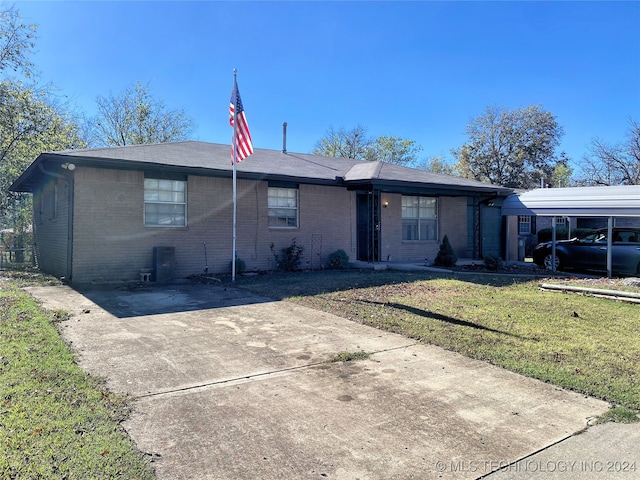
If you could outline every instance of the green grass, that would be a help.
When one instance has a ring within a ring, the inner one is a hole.
[[[609,410],[598,418],[596,424],[599,424],[608,422],[621,423],[634,423],[639,421],[638,414],[634,411],[625,407],[614,407]]]
[[[426,272],[400,272],[396,271],[364,272],[354,270],[343,272],[329,271],[241,278],[236,285],[270,297],[292,301],[381,329],[399,333],[426,343],[437,345],[562,387],[606,400],[616,405],[636,410],[640,409],[640,306],[580,295],[539,291],[540,279],[484,274],[462,275],[442,275]]]
[[[372,355],[368,352],[362,351],[349,352],[343,351],[345,352],[340,352],[331,357],[327,361],[327,363],[340,362],[346,362],[351,361],[368,359]]]
[[[129,399],[110,393],[102,383],[83,372],[76,363],[74,356],[60,336],[54,324],[65,316],[62,311],[48,312],[41,309],[31,297],[17,288],[14,281],[3,280],[0,286],[0,479],[153,479],[154,475],[149,463],[137,449],[120,425],[130,412]],[[32,283],[34,279],[23,278],[20,283]]]

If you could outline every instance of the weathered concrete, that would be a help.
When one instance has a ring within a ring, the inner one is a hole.
[[[621,480],[626,479],[630,480],[640,478],[640,427],[639,423],[629,424],[607,423],[591,427],[582,433],[513,464],[505,465],[503,469],[489,476],[489,480],[518,480],[522,479],[543,480],[599,480],[604,479]]]
[[[156,464],[159,478],[176,479],[332,478],[337,479],[477,478],[533,454],[584,429],[589,419],[607,411],[606,403],[557,388],[436,347],[415,344],[412,340],[286,302],[277,302],[219,286],[192,284],[145,288],[137,291],[107,289],[78,292],[66,287],[30,288],[30,292],[50,308],[65,308],[75,315],[61,325],[64,336],[79,350],[81,365],[92,373],[106,377],[110,388],[137,396],[136,411],[124,425],[142,451],[161,455]],[[374,352],[368,360],[343,363],[324,363],[333,353],[358,350]]]

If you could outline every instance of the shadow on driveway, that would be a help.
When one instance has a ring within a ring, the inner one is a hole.
[[[79,286],[74,290],[117,318],[124,318],[193,311],[269,302],[273,300],[249,292],[217,285],[211,285],[192,282],[186,282],[167,285],[128,285],[115,287],[111,286]]]

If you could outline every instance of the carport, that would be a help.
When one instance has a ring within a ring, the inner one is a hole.
[[[507,217],[523,215],[552,216],[552,249],[555,266],[556,216],[585,217],[608,217],[607,260],[607,268],[608,276],[612,277],[612,259],[611,255],[612,231],[616,217],[640,217],[640,185],[626,186],[575,187],[539,189],[511,195],[503,202],[502,215]],[[507,218],[506,227],[506,260],[510,259],[509,244],[510,235],[509,228],[509,222]]]

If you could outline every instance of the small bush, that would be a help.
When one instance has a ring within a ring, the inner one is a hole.
[[[334,269],[342,270],[347,268],[348,264],[349,258],[347,254],[344,250],[340,249],[329,255],[328,260],[328,264],[329,268]]]
[[[499,269],[503,266],[503,262],[501,258],[497,256],[493,255],[489,255],[484,258],[484,264],[486,269],[491,271],[495,271]]]
[[[282,248],[280,256],[275,253],[274,243],[271,243],[270,247],[276,261],[278,268],[285,271],[299,271],[302,257],[303,257],[304,247],[297,245],[296,238],[292,238],[292,244],[288,247]]]
[[[235,265],[236,269],[236,275],[241,275],[246,272],[246,264],[243,259],[237,258],[236,259]],[[229,267],[229,271],[232,272],[233,265],[233,261],[230,261]]]
[[[439,266],[447,267],[451,267],[455,265],[457,261],[457,257],[454,252],[453,248],[451,246],[447,235],[445,235],[440,246],[438,253],[434,261],[434,265]]]

